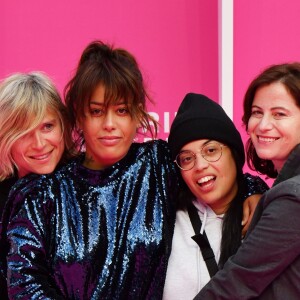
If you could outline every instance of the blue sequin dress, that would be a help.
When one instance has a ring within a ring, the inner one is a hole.
[[[175,198],[177,194],[177,180],[176,171],[172,162],[166,142],[158,140],[140,144],[132,144],[128,154],[119,162],[111,167],[101,171],[90,170],[82,166],[83,157],[75,160],[50,175],[34,176],[24,184],[20,181],[14,188],[10,198],[7,226],[7,240],[10,245],[10,251],[7,258],[8,266],[8,282],[10,297],[17,299],[161,299],[175,220]]]

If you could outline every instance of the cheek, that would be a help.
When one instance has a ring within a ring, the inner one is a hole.
[[[64,136],[63,132],[61,128],[57,128],[53,133],[52,131],[52,135],[49,138],[49,139],[51,142],[59,147],[65,146],[64,145]]]
[[[281,130],[283,131],[290,135],[291,136],[298,140],[300,139],[300,123],[297,119],[298,122],[297,123],[295,122],[290,122],[290,124],[288,124]]]
[[[133,140],[137,133],[137,128],[138,126],[136,122],[132,122],[132,121],[129,122],[124,120],[123,124],[120,124],[119,127],[122,130],[123,127],[123,132],[124,136],[127,136],[129,140]]]
[[[231,152],[229,153],[224,153],[224,158],[222,155],[222,159],[220,159],[218,164],[215,164],[215,167],[218,172],[231,181],[232,181],[233,178],[235,180],[237,173],[236,168],[236,164]]]
[[[57,144],[60,146],[58,146],[60,150],[60,152],[61,156],[65,148],[64,138],[62,137],[59,143]]]
[[[84,120],[86,121],[82,122],[80,128],[82,131],[85,139],[94,134],[94,132],[96,132],[98,131],[98,127],[96,123],[92,122],[89,120]]]
[[[258,120],[251,117],[250,118],[248,122],[248,128],[247,132],[249,133],[253,132],[253,131],[259,122]]]
[[[187,171],[181,171],[181,174],[182,178],[186,184],[190,187],[191,183],[192,183],[192,179],[191,172]]]
[[[227,163],[223,168],[223,170],[224,176],[227,181],[228,187],[233,188],[231,187],[235,184],[237,175],[236,165],[233,159],[230,159]],[[230,172],[227,171],[230,170]]]
[[[11,149],[11,153],[13,158],[16,159],[18,159],[19,156],[24,155],[22,154],[26,151],[27,145],[26,140],[22,139],[21,141],[20,139],[16,142],[15,142]]]
[[[132,142],[135,137],[137,133],[135,128],[134,130],[131,130],[128,135],[130,140],[131,140]]]

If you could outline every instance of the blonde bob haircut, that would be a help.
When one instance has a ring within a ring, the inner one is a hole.
[[[0,151],[1,155],[0,166],[0,181],[17,174],[18,167],[12,157],[11,151],[13,146],[16,141],[39,126],[45,116],[48,110],[56,114],[60,121],[65,145],[65,149],[62,160],[67,159],[71,155],[73,147],[72,138],[66,109],[57,90],[51,80],[44,74],[40,72],[32,72],[30,73],[16,73],[6,78],[0,82]]]

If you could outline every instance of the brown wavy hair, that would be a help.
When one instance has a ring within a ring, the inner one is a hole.
[[[274,65],[270,66],[261,72],[250,84],[248,88],[244,97],[244,104],[243,102],[244,113],[242,121],[248,131],[248,122],[251,116],[252,106],[253,101],[257,90],[262,87],[271,84],[275,82],[279,82],[283,84],[287,90],[295,100],[296,105],[300,108],[300,62],[296,62],[292,63],[287,63]],[[258,172],[266,175],[271,178],[276,178],[278,174],[277,170],[276,170],[272,161],[259,158],[254,147],[252,142],[250,138],[249,138],[246,144],[247,162],[249,168]]]
[[[146,112],[146,100],[153,102],[146,91],[142,74],[136,60],[132,54],[125,50],[120,48],[116,48],[101,41],[92,41],[84,50],[82,54],[74,77],[70,80],[65,89],[65,100],[70,116],[71,123],[77,146],[82,149],[84,142],[83,134],[78,126],[78,121],[84,117],[84,107],[87,101],[89,101],[95,89],[101,84],[105,87],[105,106],[116,104],[121,98],[127,105],[132,118],[137,118],[141,125],[140,133],[149,131],[153,139],[157,134],[157,122]]]

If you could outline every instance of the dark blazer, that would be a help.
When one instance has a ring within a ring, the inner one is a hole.
[[[273,300],[280,299],[298,300],[300,296],[300,144],[292,152],[287,161],[283,167],[272,188],[263,195],[258,205],[250,227],[243,243],[236,254],[228,260],[223,269],[217,273],[195,298],[208,300],[211,299],[228,299],[232,300],[253,299]]]

